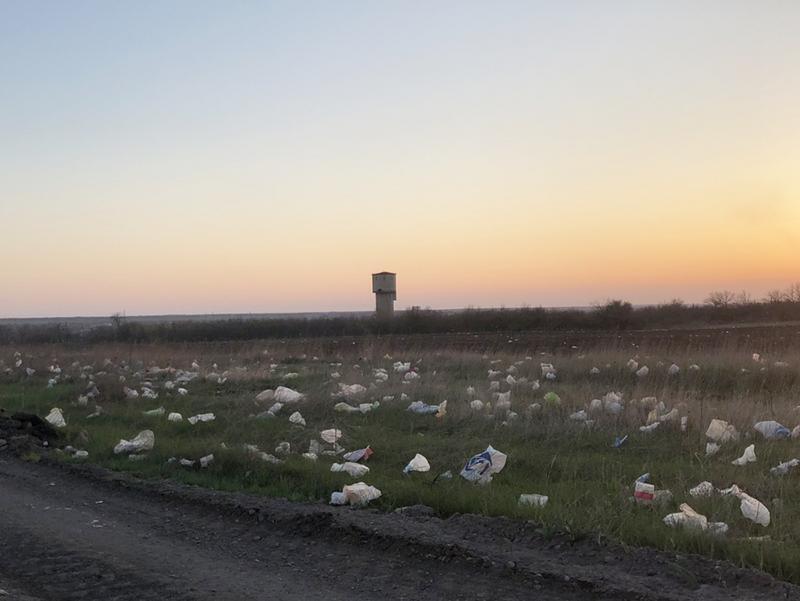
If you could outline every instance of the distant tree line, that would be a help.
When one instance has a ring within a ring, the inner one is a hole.
[[[689,305],[678,299],[664,304],[638,307],[621,300],[611,300],[587,310],[575,309],[522,308],[504,309],[471,309],[449,312],[416,308],[400,312],[391,320],[379,320],[371,316],[353,316],[298,318],[248,318],[205,321],[186,320],[156,323],[143,323],[116,315],[110,319],[110,324],[82,332],[72,331],[64,324],[30,325],[0,325],[0,343],[7,344],[59,342],[188,342],[303,337],[350,336],[377,334],[418,334],[552,330],[623,330],[690,327],[743,323],[768,323],[800,320],[800,284],[796,284],[783,291],[770,292],[763,300],[753,300],[748,294],[714,290],[703,305]]]

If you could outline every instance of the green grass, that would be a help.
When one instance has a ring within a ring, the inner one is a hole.
[[[758,437],[727,446],[715,457],[705,458],[705,428],[712,417],[727,419],[746,432],[757,419],[775,419],[794,427],[800,382],[796,367],[759,371],[746,353],[695,353],[681,357],[639,356],[651,369],[651,376],[640,381],[624,366],[629,356],[613,352],[540,359],[557,364],[559,379],[534,392],[528,386],[513,389],[513,408],[521,416],[509,424],[469,410],[465,389],[473,384],[484,401],[489,400],[487,368],[502,369],[525,357],[491,356],[458,352],[425,353],[397,352],[396,359],[417,360],[422,379],[407,386],[391,369],[391,361],[374,352],[364,361],[340,351],[319,361],[290,354],[234,353],[223,347],[202,363],[249,367],[222,385],[203,381],[191,382],[186,398],[160,389],[157,401],[123,399],[116,373],[97,377],[104,415],[86,420],[93,407],[77,407],[74,403],[86,382],[77,378],[46,389],[44,369],[30,380],[13,371],[0,380],[0,407],[46,414],[54,405],[62,408],[69,423],[63,434],[67,442],[76,441],[81,430],[88,435],[89,462],[151,478],[166,478],[207,487],[305,501],[327,501],[331,492],[355,480],[345,474],[329,472],[332,457],[321,456],[316,464],[299,457],[323,428],[338,427],[345,433],[341,443],[348,451],[370,444],[375,451],[363,480],[384,492],[373,505],[384,510],[415,504],[429,505],[442,517],[465,512],[533,520],[549,532],[568,532],[575,536],[605,536],[628,544],[694,552],[765,570],[781,578],[800,583],[800,472],[779,479],[769,474],[769,467],[800,454],[796,440],[765,442]],[[624,416],[602,416],[591,432],[568,420],[567,415],[610,390],[621,390],[628,401],[654,395],[671,407],[680,405],[691,426],[686,434],[669,427],[648,435],[637,432],[647,414],[629,401]],[[388,367],[391,379],[368,393],[364,401],[395,394],[396,399],[365,415],[344,415],[333,411],[331,371],[340,371],[342,382],[370,384],[372,367]],[[692,499],[687,490],[705,479],[722,488],[735,483],[767,505],[773,522],[765,529],[744,519],[734,498]],[[660,520],[684,501],[713,521],[725,521],[731,528],[725,539],[667,528]],[[490,445],[508,454],[507,467],[487,486],[474,486],[457,476],[466,459]],[[253,402],[257,391],[283,383],[308,394],[308,400],[284,408],[276,419],[255,419],[251,416],[267,408]],[[631,504],[633,480],[648,471],[658,489],[672,490],[674,501],[662,509]],[[156,447],[143,462],[132,462],[111,452],[117,442],[147,428],[155,431]],[[164,417],[145,417],[141,412],[161,406],[185,416],[213,410],[218,419],[206,424],[170,423]],[[254,444],[270,454],[280,441],[290,441],[293,453],[280,465],[267,464],[244,453],[242,444]],[[405,411],[411,399],[436,402],[448,399],[448,415],[442,420]],[[563,408],[528,419],[523,410],[552,389],[563,399]],[[206,470],[184,468],[166,461],[171,457],[196,459],[213,451],[216,461]],[[401,469],[419,451],[433,465],[430,473],[404,476]],[[759,462],[741,468],[729,464],[749,442],[755,442]],[[549,495],[549,505],[540,509],[518,506],[517,499],[523,492]],[[190,347],[158,359],[187,369],[198,349]],[[518,376],[539,377],[539,356],[520,365]],[[309,423],[305,429],[289,424],[288,415],[297,408]],[[133,373],[144,365],[135,358],[130,369],[115,368],[134,383]],[[674,360],[683,367],[679,377],[667,377],[665,368]],[[631,434],[621,450],[610,446],[615,434]],[[80,361],[100,365],[101,357],[88,357],[84,348]],[[60,349],[61,365],[68,364],[71,349]],[[433,481],[443,471],[452,470],[454,479]],[[770,535],[770,542],[754,542],[746,537]],[[283,373],[299,372],[298,379],[283,382]],[[699,373],[685,369],[694,361],[704,366]],[[587,373],[594,364],[603,369],[598,377]],[[327,361],[342,361],[342,367],[330,367]],[[166,377],[151,378],[158,387]],[[798,357],[785,358],[796,366]],[[398,400],[404,391],[409,401]]]

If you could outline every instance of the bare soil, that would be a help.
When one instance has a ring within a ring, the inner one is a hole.
[[[146,481],[94,467],[57,464],[46,459],[35,465],[4,454],[0,459],[0,598],[47,601],[78,600],[146,600],[357,599],[509,599],[750,600],[800,599],[800,589],[762,573],[699,557],[670,554],[648,549],[627,549],[613,542],[546,535],[533,524],[509,519],[462,515],[442,520],[422,506],[387,515],[370,509],[339,508],[206,490],[166,481]]]

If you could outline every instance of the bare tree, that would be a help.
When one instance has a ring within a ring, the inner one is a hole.
[[[728,307],[736,301],[736,294],[728,290],[723,290],[721,291],[712,291],[704,302],[718,308]]]
[[[785,294],[785,300],[792,302],[800,302],[800,281],[791,285],[787,290]]]
[[[774,304],[783,302],[785,299],[785,294],[782,290],[774,289],[769,291],[768,291],[764,298],[764,302]]]
[[[743,290],[736,296],[735,304],[742,305],[746,305],[753,304],[754,300],[752,296],[747,291]]]

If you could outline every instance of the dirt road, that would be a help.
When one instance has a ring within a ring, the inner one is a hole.
[[[683,557],[646,550],[625,551],[615,545],[544,537],[534,526],[506,519],[458,516],[445,520],[429,516],[423,507],[392,515],[201,490],[166,482],[146,482],[96,469],[24,463],[5,455],[0,462],[0,598],[33,601],[92,600],[313,600],[542,599],[565,600],[612,599],[672,600],[800,599],[800,590],[759,573],[696,557]]]

